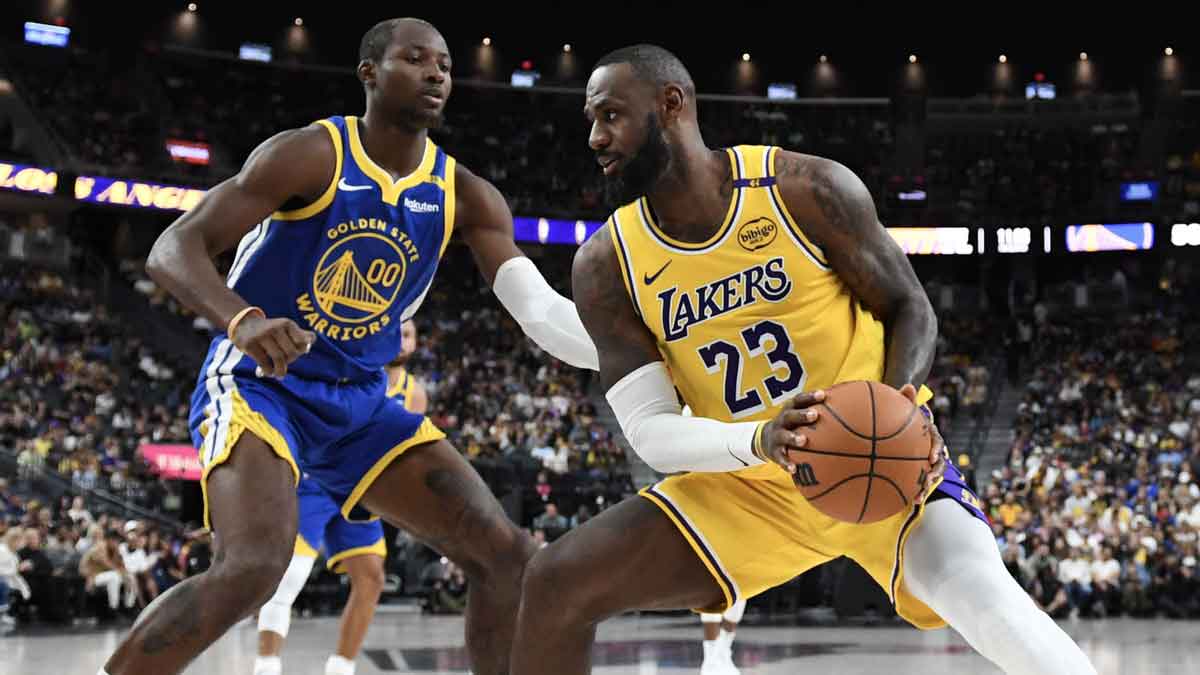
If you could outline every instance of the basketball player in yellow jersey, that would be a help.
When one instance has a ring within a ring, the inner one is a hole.
[[[601,58],[587,85],[585,112],[591,123],[589,143],[604,171],[617,212],[578,252],[573,271],[574,296],[585,326],[596,345],[608,400],[631,445],[648,464],[663,472],[682,472],[615,506],[535,555],[526,569],[511,671],[514,675],[586,673],[597,622],[627,610],[685,608],[716,612],[843,554],[854,559],[888,592],[899,614],[921,629],[953,625],[974,648],[1009,673],[1089,674],[1096,672],[1070,638],[1032,602],[1004,568],[996,543],[965,488],[947,489],[954,474],[945,465],[940,439],[933,448],[934,475],[914,504],[894,517],[866,525],[833,520],[809,505],[794,486],[787,451],[805,447],[805,427],[816,420],[823,388],[851,379],[880,380],[916,400],[935,353],[936,323],[932,309],[906,257],[878,222],[871,196],[856,175],[833,161],[762,146],[709,150],[698,129],[693,80],[678,59],[659,47],[639,44]],[[696,415],[683,417],[676,389]]]

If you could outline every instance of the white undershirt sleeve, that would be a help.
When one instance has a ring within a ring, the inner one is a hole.
[[[639,368],[628,374],[610,388],[606,396],[626,437],[637,454],[655,470],[665,473],[684,471],[713,472],[733,471],[764,463],[753,451],[762,422],[729,423],[702,417],[685,417],[672,381],[663,362],[655,361]]]
[[[540,347],[556,358],[579,368],[598,370],[598,357],[596,349],[581,321],[574,303],[555,291],[530,259],[522,255],[506,260],[498,269],[493,282],[493,290],[501,303],[519,324],[526,335]]]

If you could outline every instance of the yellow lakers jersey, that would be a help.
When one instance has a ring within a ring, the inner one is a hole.
[[[395,383],[391,385],[387,393],[387,397],[397,399],[408,409],[416,383],[416,379],[403,368],[400,368],[400,374]]]
[[[823,252],[806,237],[786,209],[774,175],[778,147],[740,146],[726,150],[733,171],[733,190],[724,222],[708,241],[685,244],[661,231],[645,198],[618,209],[608,222],[624,282],[638,314],[653,334],[677,388],[695,415],[726,421],[764,420],[774,416],[779,406],[798,393],[856,379],[881,380],[884,370],[884,326],[854,296],[828,265]]]

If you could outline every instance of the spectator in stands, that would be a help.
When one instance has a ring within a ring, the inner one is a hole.
[[[1158,591],[1155,603],[1168,618],[1195,618],[1200,615],[1200,580],[1196,575],[1196,559],[1193,555],[1180,560],[1172,556],[1168,556],[1168,563],[1162,567],[1162,575],[1158,581]]]
[[[1119,613],[1121,609],[1121,570],[1120,563],[1113,558],[1112,548],[1106,545],[1101,547],[1100,557],[1092,563],[1091,570],[1093,592],[1096,599],[1096,611],[1100,617]]]
[[[467,582],[465,575],[462,569],[451,561],[446,563],[446,576],[435,584],[436,592],[435,613],[462,614],[466,606]]]
[[[1038,607],[1055,619],[1066,618],[1070,611],[1070,604],[1065,587],[1059,579],[1052,564],[1042,564],[1038,566],[1032,586],[1031,595]]]
[[[67,512],[68,518],[81,526],[86,530],[91,527],[95,520],[91,513],[86,508],[83,496],[76,496],[73,500],[70,508]]]
[[[1092,604],[1091,564],[1088,555],[1082,550],[1078,548],[1072,550],[1070,557],[1061,561],[1058,567],[1058,580],[1064,585],[1067,595],[1070,612],[1073,617],[1089,612]]]
[[[547,475],[545,471],[539,471],[537,474],[536,482],[534,486],[534,491],[543,502],[547,502],[548,501],[552,491],[552,487],[548,481]]]
[[[1029,583],[1023,571],[1022,551],[1020,545],[1015,541],[1009,541],[1003,549],[1002,559],[1011,576],[1024,588],[1028,589]]]
[[[591,519],[592,513],[587,504],[580,504],[576,512],[570,519],[569,528],[574,529]]]
[[[79,564],[79,573],[85,580],[85,588],[88,593],[101,588],[106,592],[109,610],[116,611],[119,607],[122,589],[126,590],[125,598],[127,607],[132,607],[137,595],[130,586],[130,580],[126,570],[118,547],[122,540],[120,534],[114,530],[109,530],[102,541],[96,543],[84,555]]]
[[[552,502],[548,502],[543,513],[534,519],[534,528],[544,530],[549,541],[553,541],[566,532],[569,528],[569,523],[566,517],[559,513],[556,503]]]
[[[137,597],[139,607],[143,607],[153,600],[158,594],[158,589],[152,572],[157,562],[157,551],[151,551],[148,547],[148,537],[142,524],[133,522],[131,527],[127,528],[126,542],[120,550],[127,573],[131,577]]]
[[[73,525],[68,521],[59,521],[51,536],[47,538],[47,543],[44,549],[46,555],[51,562],[53,568],[56,572],[66,569],[74,569],[77,558],[76,545],[79,537]]]
[[[27,582],[31,591],[31,602],[39,607],[42,617],[53,617],[57,608],[54,604],[56,594],[53,585],[54,568],[50,560],[42,549],[42,536],[40,530],[34,527],[24,529],[23,546],[16,552],[19,559],[18,571]]]
[[[1025,511],[1024,507],[1017,502],[1015,492],[1009,492],[1004,495],[1002,504],[997,508],[995,513],[991,514],[993,518],[997,518],[1002,522],[1004,526],[1010,528],[1016,525],[1018,520]]]
[[[23,510],[20,506],[20,500],[12,492],[8,480],[4,478],[0,478],[0,520],[11,517],[20,518],[23,514]]]
[[[88,527],[85,536],[81,537],[76,544],[76,551],[81,554],[85,553],[91,549],[93,545],[102,541],[104,536],[104,523],[97,522]]]
[[[11,527],[4,535],[0,542],[0,633],[12,627],[13,619],[8,613],[11,598],[16,595],[27,601],[31,598],[31,589],[20,572],[21,562],[16,551],[23,546],[24,538],[24,531],[18,527]]]
[[[154,530],[150,534],[147,547],[150,555],[154,556],[155,562],[151,572],[155,586],[159,594],[164,593],[184,578],[184,572],[179,560],[176,556],[172,555],[170,541],[160,535],[158,531]]]

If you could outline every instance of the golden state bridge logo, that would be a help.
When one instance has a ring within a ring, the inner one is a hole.
[[[297,307],[311,329],[332,339],[357,340],[377,333],[390,323],[389,312],[403,285],[408,265],[416,262],[420,256],[416,246],[405,232],[378,219],[360,218],[340,223],[326,231],[326,238],[332,243],[319,260],[314,271],[311,295],[307,292],[296,298]]]

